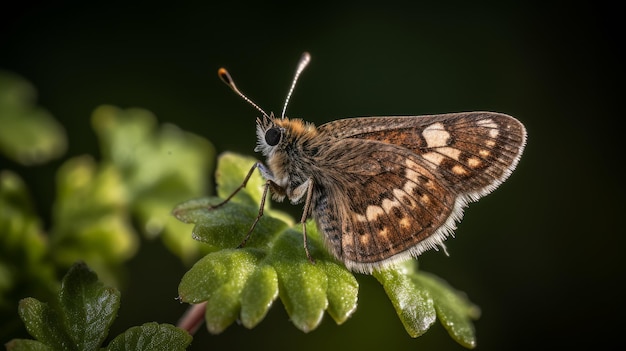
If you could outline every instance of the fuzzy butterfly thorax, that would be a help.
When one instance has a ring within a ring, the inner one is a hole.
[[[299,203],[300,197],[289,197],[292,189],[300,185],[313,175],[319,173],[314,158],[319,152],[319,148],[327,142],[328,137],[319,134],[316,127],[312,123],[306,122],[301,119],[277,118],[270,117],[258,121],[257,126],[257,135],[258,139],[255,151],[260,152],[266,157],[266,163],[269,169],[274,185],[284,189],[286,194],[293,203]],[[272,194],[283,193],[274,187]]]

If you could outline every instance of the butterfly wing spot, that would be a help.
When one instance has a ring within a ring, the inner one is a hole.
[[[362,245],[366,246],[370,243],[371,237],[368,233],[367,235],[360,235],[359,238],[358,238],[361,244]]]
[[[380,216],[384,214],[384,211],[382,207],[369,205],[366,210],[366,216],[367,220],[371,221],[375,221]]]
[[[474,168],[478,168],[482,165],[482,161],[479,158],[475,157],[471,157],[467,159],[467,163],[469,167]]]
[[[373,205],[369,205],[365,211],[365,215],[357,214],[356,213],[356,217],[359,222],[368,222],[372,221],[372,222],[377,220],[379,216],[385,215],[385,211],[382,207]]]
[[[490,129],[489,133],[488,133],[490,137],[495,139],[499,134],[499,127],[497,123],[491,119],[481,119],[476,122],[477,126]]]
[[[458,161],[462,151],[456,148],[449,147],[451,140],[451,135],[445,128],[444,123],[438,122],[430,125],[422,131],[422,135],[426,144],[426,149],[434,149],[434,151],[427,152],[422,155],[425,159],[436,166],[440,166],[446,157]]]
[[[409,217],[402,217],[399,221],[398,223],[401,228],[406,230],[412,227],[412,223]]]
[[[416,187],[418,183],[425,182],[429,180],[422,174],[415,170],[420,168],[419,164],[408,158],[405,161],[406,168],[405,171],[405,178],[411,181],[411,183],[407,182],[404,187],[404,189],[408,194],[412,193],[414,187]]]
[[[438,152],[446,156],[455,160],[459,160],[459,158],[462,152],[458,148],[448,147],[442,147],[437,149],[437,153]]]
[[[456,148],[450,147],[437,147],[435,151],[427,152],[421,156],[436,166],[439,166],[448,158],[458,161],[462,153],[462,151]]]
[[[439,166],[443,161],[445,157],[441,154],[436,152],[430,152],[423,154],[422,157],[431,163],[437,166]]]
[[[444,125],[439,122],[438,123],[434,123],[427,127],[423,130],[422,135],[426,143],[428,148],[444,147],[447,146],[450,139],[450,133],[446,131]]]
[[[396,206],[392,207],[388,214],[393,219],[397,221],[398,225],[401,230],[406,230],[412,227],[412,223],[410,218],[405,215],[401,209],[402,203],[406,204],[404,199],[407,196],[402,195],[402,201],[398,200],[395,200]],[[398,189],[394,189],[394,195],[400,190]]]
[[[464,176],[468,174],[468,171],[463,167],[459,165],[455,165],[451,169],[453,173],[460,176]]]

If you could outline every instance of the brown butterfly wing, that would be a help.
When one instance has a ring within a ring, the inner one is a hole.
[[[380,117],[340,120],[320,126],[318,130],[336,137],[321,166],[329,176],[321,186],[325,191],[317,192],[314,215],[331,251],[351,269],[364,272],[368,272],[387,263],[419,254],[442,243],[455,227],[467,202],[476,200],[493,189],[507,177],[515,166],[524,146],[525,134],[523,126],[512,117],[491,113],[468,113],[418,117]]]
[[[517,164],[526,142],[526,132],[524,126],[516,119],[508,115],[491,112],[468,112],[462,113],[408,117],[368,117],[337,120],[318,127],[319,131],[341,139],[346,138],[377,141],[401,146],[424,158],[428,162],[438,167],[438,171],[459,193],[479,197],[490,192],[508,177]]]

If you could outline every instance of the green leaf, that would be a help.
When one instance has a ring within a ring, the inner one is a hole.
[[[255,270],[259,257],[249,250],[225,250],[209,254],[195,264],[190,271],[185,274],[179,287],[180,296],[182,300],[191,303],[206,301],[206,320],[208,329],[214,333],[219,333],[236,320],[241,306],[238,296],[240,296],[247,280]]]
[[[192,338],[187,332],[168,324],[159,324],[152,322],[135,327],[132,327],[111,341],[105,350],[112,351],[170,351],[185,350],[187,346],[191,343]]]
[[[217,184],[217,194],[219,198],[224,199],[231,195],[235,190],[241,186],[245,177],[258,160],[248,156],[244,156],[229,152],[225,152],[219,155],[218,161],[219,165],[215,176]],[[257,211],[262,198],[265,181],[260,175],[257,169],[249,179],[245,189],[232,198],[230,202],[235,203],[253,206]],[[272,217],[280,220],[293,226],[294,220],[289,215],[277,210],[271,209],[271,201],[265,201],[265,211]]]
[[[245,177],[258,160],[248,156],[243,156],[227,152],[220,155],[219,160],[219,165],[215,176],[217,184],[217,195],[222,198],[226,198],[236,190],[242,183]],[[231,201],[237,203],[247,204],[253,206],[258,206],[261,200],[263,192],[263,188],[265,181],[259,176],[257,172],[251,176],[244,191],[239,192]],[[269,202],[265,205],[269,207]]]
[[[71,350],[81,351],[100,350],[120,306],[120,294],[118,290],[103,285],[98,279],[95,273],[84,263],[75,263],[64,277],[57,301],[53,304],[45,303],[33,298],[25,298],[20,302],[18,312],[28,331],[36,340],[14,339],[7,344],[7,350]],[[132,327],[122,334],[113,339],[106,349],[111,350],[183,350],[191,343],[191,336],[183,330],[167,324],[147,323],[139,327]]]
[[[98,279],[96,275],[83,262],[73,266],[63,279],[62,286],[59,297],[60,305],[65,315],[65,325],[72,340],[79,350],[97,350],[105,338],[118,310],[120,302],[120,293],[115,289],[105,287]]]
[[[409,261],[394,268],[373,272],[375,276],[383,286],[407,331],[413,337],[417,337],[426,332],[438,317],[453,339],[465,347],[473,349],[476,345],[476,338],[472,320],[477,319],[480,314],[479,308],[468,300],[465,295],[455,290],[442,280],[430,274],[416,270],[415,261]]]
[[[199,253],[206,253],[205,248],[190,238],[179,234],[191,227],[171,218],[171,207],[187,199],[204,195],[208,186],[209,175],[213,167],[214,148],[207,140],[191,133],[185,132],[172,125],[166,124],[157,129],[156,117],[147,110],[134,108],[124,110],[104,104],[95,110],[92,117],[92,123],[100,142],[105,165],[110,165],[118,171],[128,198],[128,206],[138,219],[141,231],[149,237],[161,235],[168,248],[184,260],[189,262],[196,259]]]
[[[424,286],[430,293],[435,303],[435,308],[439,319],[452,338],[460,344],[468,348],[474,348],[476,344],[475,330],[472,321],[479,318],[480,314],[480,309],[469,301],[465,295],[455,290],[444,281],[439,278],[425,272],[421,272],[413,277],[417,284]]]
[[[387,269],[385,270],[375,271],[373,275],[376,277],[383,286],[404,326],[409,335],[414,338],[420,336],[426,332],[436,320],[436,313],[433,300],[428,291],[421,286],[417,286],[411,278],[415,273],[413,270],[403,271],[399,269]]]
[[[314,224],[307,224],[308,246],[317,263],[312,264],[307,258],[303,245],[302,225],[291,226],[294,220],[277,211],[265,208],[264,215],[258,222],[245,246],[240,249],[235,249],[246,236],[258,214],[264,183],[258,172],[254,172],[245,188],[229,202],[216,208],[212,207],[222,202],[221,198],[207,198],[190,200],[175,207],[172,214],[181,221],[194,224],[193,237],[210,245],[215,252],[209,254],[199,261],[184,276],[179,287],[179,294],[182,301],[192,303],[207,302],[206,319],[209,331],[217,334],[239,319],[245,327],[252,328],[264,318],[275,299],[279,296],[295,326],[305,332],[315,329],[319,324],[326,310],[337,323],[343,323],[356,309],[358,283],[352,274],[341,264],[332,259],[323,247]],[[217,169],[218,193],[221,197],[226,197],[241,185],[255,161],[249,158],[241,158],[234,154],[227,153],[220,156]]]
[[[66,350],[79,350],[83,351],[98,350],[106,336],[119,307],[120,296],[117,290],[110,288],[106,288],[97,280],[97,276],[83,263],[74,264],[64,278],[59,295],[58,303],[52,306],[33,298],[25,298],[20,302],[18,312],[25,325],[28,332],[40,342],[55,349]]]
[[[18,312],[29,334],[39,341],[55,349],[61,349],[78,350],[74,345],[71,337],[65,327],[62,313],[47,304],[33,298],[25,298],[19,302]]]
[[[327,263],[321,265],[313,264],[306,259],[303,251],[301,235],[298,231],[290,229],[276,241],[273,252],[273,263],[278,274],[279,286],[279,295],[291,320],[301,331],[308,332],[315,329],[321,321],[324,312],[328,306],[327,294],[328,288],[328,279],[326,273]]]
[[[190,200],[177,206],[173,211],[174,216],[183,222],[196,224],[193,230],[193,238],[208,244],[214,249],[233,248],[238,246],[243,240],[258,214],[258,207],[249,206],[238,203],[230,202],[222,206],[217,210],[210,210],[210,206],[219,204],[223,199],[213,197],[207,198]],[[262,245],[267,245],[287,227],[286,223],[274,217],[268,216],[263,216],[257,225],[249,242],[251,246]]]
[[[39,164],[58,157],[64,153],[67,147],[67,143],[64,129],[53,117],[49,112],[42,108],[35,106],[36,92],[31,84],[18,75],[5,71],[0,71],[0,127],[0,152],[12,159],[24,165]]]
[[[352,313],[356,310],[358,297],[358,284],[351,273],[333,264],[322,261],[317,264],[325,265],[324,269],[328,279],[328,291],[327,289],[328,306],[327,310],[330,316],[334,319],[337,324],[341,324],[345,322]]]
[[[276,270],[272,267],[268,265],[259,265],[249,277],[241,293],[241,321],[244,326],[248,328],[252,328],[262,321],[266,315],[270,307],[278,295],[278,280]]]

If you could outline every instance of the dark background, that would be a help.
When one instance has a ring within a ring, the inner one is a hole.
[[[269,112],[279,113],[298,58],[305,49],[312,54],[312,63],[302,76],[287,113],[318,124],[349,116],[410,115],[477,110],[491,110],[514,115],[528,127],[528,144],[517,170],[496,192],[469,207],[455,237],[447,242],[449,257],[439,252],[429,252],[420,257],[421,268],[444,278],[482,308],[482,316],[476,323],[479,350],[510,350],[556,346],[562,349],[587,346],[597,348],[616,340],[623,329],[624,225],[623,149],[620,145],[623,91],[623,19],[617,7],[597,2],[550,4],[451,1],[436,4],[412,2],[291,2],[284,4],[253,2],[208,3],[198,6],[180,2],[131,4],[119,1],[73,2],[23,2],[12,10],[4,7],[0,24],[0,68],[21,74],[38,88],[40,105],[48,109],[66,127],[71,145],[65,159],[22,171],[45,218],[53,199],[54,173],[63,160],[79,154],[99,152],[90,124],[91,111],[102,103],[153,110],[161,122],[170,122],[212,140],[219,152],[229,150],[253,155],[255,141],[254,118],[259,114],[225,87],[215,75],[218,68],[226,65],[242,91]],[[320,328],[306,335],[292,326],[278,301],[267,318],[253,331],[234,324],[223,335],[211,336],[202,328],[190,349],[334,349],[461,350],[438,323],[423,337],[411,339],[403,329],[381,287],[371,277],[359,276],[361,287],[358,311],[343,326],[336,326],[327,315]],[[185,267],[156,241],[145,242],[140,253],[128,265],[130,280],[122,292],[120,315],[111,332],[113,336],[130,326],[152,321],[174,324],[185,308],[173,300]]]

